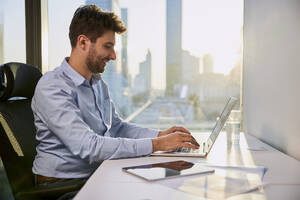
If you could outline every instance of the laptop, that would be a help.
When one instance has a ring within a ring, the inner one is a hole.
[[[216,140],[231,112],[231,111],[238,100],[234,97],[230,97],[230,98],[227,102],[222,112],[219,117],[218,117],[215,125],[212,131],[206,141],[200,141],[196,136],[195,138],[200,145],[199,149],[180,148],[176,150],[172,151],[158,151],[151,154],[153,156],[160,156],[191,157],[206,157],[210,151]]]

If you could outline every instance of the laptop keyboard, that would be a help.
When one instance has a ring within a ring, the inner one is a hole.
[[[176,152],[189,153],[198,153],[201,151],[199,149],[195,149],[185,148],[179,148],[175,150],[172,152]]]
[[[200,145],[199,149],[194,149],[188,148],[182,147],[184,148],[179,148],[173,151],[173,152],[184,153],[203,153],[204,151],[204,149],[205,143],[201,144],[203,145]]]

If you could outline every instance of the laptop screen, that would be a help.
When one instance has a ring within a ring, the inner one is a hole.
[[[234,106],[237,101],[237,98],[231,97],[230,98],[227,103],[221,114],[218,119],[215,126],[207,141],[207,152],[209,151],[216,139],[218,135],[222,129],[230,113]]]

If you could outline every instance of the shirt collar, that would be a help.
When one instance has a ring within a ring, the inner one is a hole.
[[[88,81],[80,74],[71,67],[68,62],[69,58],[70,57],[66,57],[63,61],[61,65],[63,69],[64,72],[66,72],[66,75],[73,81],[76,86],[78,86]],[[98,82],[101,78],[101,75],[99,74],[93,74],[92,77],[92,84],[94,84]]]
[[[93,74],[92,77],[92,84],[98,83],[99,81],[100,79],[101,81],[101,74]]]

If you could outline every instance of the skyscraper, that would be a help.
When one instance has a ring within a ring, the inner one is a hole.
[[[128,80],[128,58],[127,49],[128,37],[127,32],[122,35],[122,59],[121,63],[122,67],[122,74],[126,80],[127,78]],[[128,27],[128,9],[126,8],[121,8],[121,16],[122,20],[126,27]]]
[[[151,53],[149,49],[148,49],[145,61],[141,63],[140,64],[140,72],[144,78],[145,82],[145,86],[148,93],[150,92],[151,88],[151,74],[152,58]]]
[[[148,49],[147,53],[146,58],[143,62],[140,63],[139,68],[139,73],[135,78],[133,92],[135,94],[141,94],[150,95],[151,89],[151,76],[152,58],[151,53],[149,49]]]
[[[203,57],[203,73],[205,74],[209,73],[213,73],[214,61],[213,56],[210,54],[205,54]]]
[[[173,91],[175,84],[179,84],[181,81],[180,76],[181,72],[182,54],[182,0],[167,0],[167,7],[166,5],[167,12],[166,21],[167,19],[166,40],[166,57],[167,55],[166,62],[166,95],[173,95]]]
[[[200,74],[199,71],[199,64],[200,58],[199,58],[195,56],[191,55],[192,54],[188,51],[183,50],[182,53],[182,69],[181,80],[183,84],[188,84],[189,88],[197,86],[194,83],[194,82]]]

